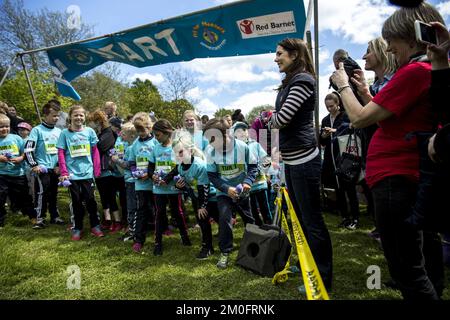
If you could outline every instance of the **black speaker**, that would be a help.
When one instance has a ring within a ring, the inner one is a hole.
[[[265,276],[272,277],[284,268],[291,251],[291,245],[285,233],[279,227],[271,225],[262,225],[261,227],[251,224],[247,224],[243,237],[237,259],[236,264],[248,270],[250,270],[260,275]]]

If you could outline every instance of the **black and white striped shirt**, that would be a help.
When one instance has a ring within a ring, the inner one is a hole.
[[[287,97],[284,103],[278,112],[274,113],[271,118],[271,128],[279,129],[289,125],[292,119],[301,108],[304,102],[314,94],[313,90],[305,84],[294,84],[290,89]],[[281,151],[281,153],[283,160],[286,164],[293,165],[301,164],[309,161],[317,156],[319,152],[317,146],[309,149],[302,149],[286,152]]]

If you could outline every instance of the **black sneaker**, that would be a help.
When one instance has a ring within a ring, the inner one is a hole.
[[[45,228],[45,224],[42,222],[38,222],[34,224],[32,228],[35,229],[43,229]]]
[[[353,222],[350,219],[346,218],[344,219],[343,219],[341,223],[337,226],[340,228],[345,228],[351,224]]]
[[[354,219],[356,220],[351,221],[347,226],[345,226],[346,229],[351,230],[356,230],[358,226],[358,220]]]
[[[50,223],[51,224],[61,225],[65,225],[65,223],[63,219],[59,217],[55,217],[57,218],[51,220]]]
[[[211,248],[203,246],[200,251],[196,257],[199,260],[204,260],[206,259],[214,253],[214,252],[213,248]]]
[[[163,253],[162,246],[161,244],[156,244],[158,245],[155,245],[153,253],[156,256],[162,256]]]

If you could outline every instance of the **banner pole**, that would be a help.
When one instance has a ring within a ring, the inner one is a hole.
[[[32,97],[35,108],[39,119],[39,122],[43,122],[42,121],[40,113],[36,99],[32,85],[32,83],[31,83],[27,69],[23,59],[23,55],[21,54],[20,53],[20,57],[22,65],[24,70],[28,85],[30,93]]]
[[[319,38],[318,5],[318,0],[314,0],[314,56],[315,63],[316,81],[316,92],[315,115],[315,125],[316,129],[317,141],[319,141],[319,122],[320,124],[319,113]]]
[[[0,82],[0,87],[1,87],[6,79],[6,78],[10,71],[12,67],[15,63],[16,59],[17,59],[18,55],[15,55],[15,56],[10,64],[7,69]]]

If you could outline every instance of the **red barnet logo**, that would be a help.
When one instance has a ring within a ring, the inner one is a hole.
[[[254,26],[253,21],[249,20],[243,20],[240,24],[240,29],[243,33],[248,34],[252,34],[254,29]]]

